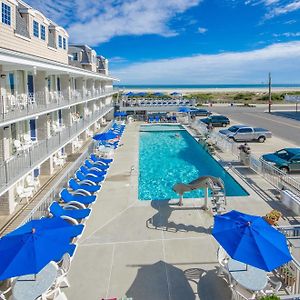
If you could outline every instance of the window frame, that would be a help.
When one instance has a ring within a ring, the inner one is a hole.
[[[58,35],[58,47],[62,49],[63,47],[62,40],[62,36],[60,35]]]
[[[11,6],[3,2],[1,4],[1,23],[5,25],[10,26],[12,25],[12,10]],[[6,15],[8,12],[9,14],[10,15]],[[4,13],[5,13],[6,13],[5,16]]]
[[[37,38],[41,37],[40,36],[40,24],[35,20],[33,20],[33,36]]]
[[[41,40],[46,41],[46,26],[42,24],[40,24],[40,36]]]

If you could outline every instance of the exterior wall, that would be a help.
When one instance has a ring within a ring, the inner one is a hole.
[[[30,34],[30,38],[27,38],[20,35],[15,34],[16,24],[16,11],[17,7],[12,0],[0,0],[0,7],[3,2],[11,7],[11,26],[4,24],[0,21],[0,40],[1,42],[0,47],[15,51],[16,51],[33,55],[56,61],[61,63],[68,64],[68,51],[60,48],[55,49],[55,48],[48,47],[48,40],[49,36],[48,31],[48,24],[45,23],[45,20],[40,14],[36,13],[34,17],[31,13],[28,16],[28,21],[29,25],[28,29]],[[33,20],[35,20],[46,27],[46,41],[36,37],[33,34]],[[65,34],[62,29],[57,28],[57,32],[64,37],[67,38]]]

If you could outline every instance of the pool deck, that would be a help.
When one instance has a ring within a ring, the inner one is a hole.
[[[135,300],[180,300],[205,299],[209,300],[218,299],[227,300],[231,299],[231,293],[225,281],[217,276],[217,243],[210,234],[213,218],[210,213],[201,209],[202,201],[185,200],[182,208],[167,202],[151,201],[138,201],[138,167],[139,123],[134,123],[127,126],[121,141],[122,146],[117,149],[114,157],[114,161],[96,201],[92,208],[92,214],[86,224],[86,228],[81,238],[68,276],[71,287],[63,290],[70,300],[98,300],[104,298],[120,297],[124,296],[131,297]],[[250,193],[250,197],[240,197],[228,198],[228,210],[235,209],[248,213],[263,215],[278,205],[276,199],[271,197],[272,186],[259,177],[244,173],[244,181],[239,180],[242,186]],[[258,187],[271,192],[261,195],[248,187]],[[293,222],[294,216],[288,216],[283,222]],[[247,181],[248,176],[253,179]]]

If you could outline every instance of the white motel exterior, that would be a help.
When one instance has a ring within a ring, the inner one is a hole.
[[[0,0],[0,216],[11,215],[19,204],[32,198],[39,189],[42,177],[50,180],[57,170],[63,167],[69,156],[80,150],[95,132],[99,131],[101,126],[113,117],[113,98],[118,92],[113,89],[113,83],[115,79],[108,75],[108,61],[86,45],[69,45],[69,36],[65,29],[59,26],[47,18],[43,14],[19,0]]]

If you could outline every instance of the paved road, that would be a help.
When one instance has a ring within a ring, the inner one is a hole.
[[[267,128],[267,129],[271,130],[274,135],[278,137],[300,146],[300,121],[276,115],[271,115],[263,111],[267,111],[267,106],[262,106],[251,108],[240,107],[220,106],[214,106],[209,109],[213,112],[226,115],[227,116],[242,124]],[[275,110],[289,110],[293,111],[295,107],[287,106],[276,106],[274,105],[272,109]],[[284,144],[281,146],[284,147]]]

